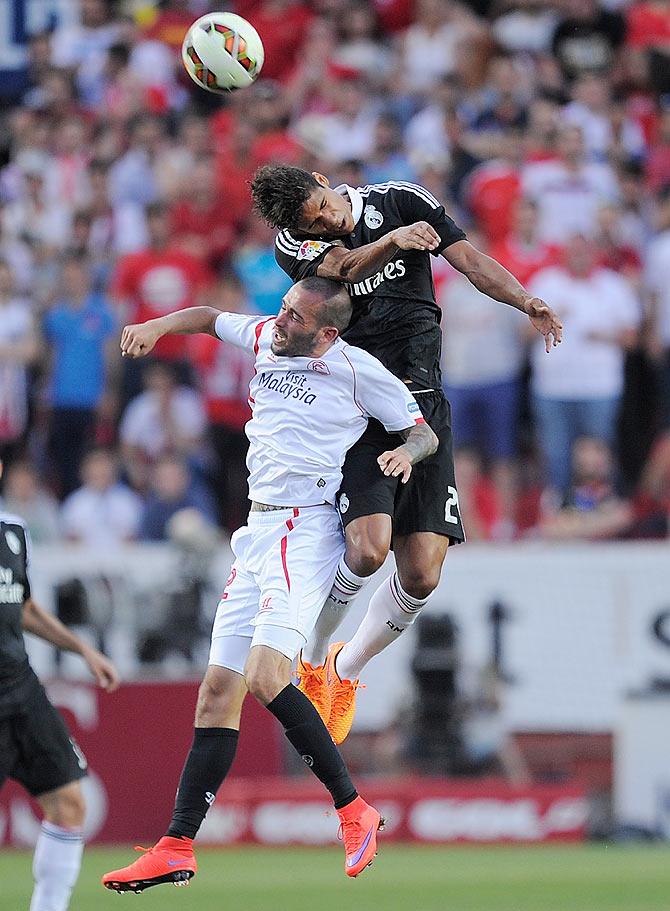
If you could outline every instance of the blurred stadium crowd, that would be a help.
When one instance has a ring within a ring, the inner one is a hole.
[[[327,174],[333,185],[408,180],[429,187],[469,236],[558,311],[564,323],[565,342],[548,356],[519,313],[487,299],[442,260],[435,260],[436,293],[444,314],[444,382],[453,410],[461,507],[470,539],[666,537],[670,512],[670,1],[592,0],[242,0],[224,3],[255,23],[267,48],[264,72],[256,86],[222,99],[190,85],[179,58],[182,35],[195,17],[217,6],[193,0],[57,1],[33,5],[24,56],[0,73],[0,452],[5,464],[3,504],[26,518],[37,542],[66,536],[104,547],[129,539],[162,540],[171,515],[188,506],[212,523],[233,531],[246,517],[244,421],[251,359],[209,338],[169,337],[146,362],[125,362],[117,355],[120,326],[197,302],[252,313],[274,313],[289,282],[273,261],[273,233],[252,214],[247,182],[260,164],[286,161]]]

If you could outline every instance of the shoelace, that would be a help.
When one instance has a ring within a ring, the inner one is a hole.
[[[312,671],[306,670],[302,672],[296,668],[291,671],[291,677],[299,681],[302,677],[307,678],[320,676],[319,675],[315,668]]]
[[[355,819],[344,822],[340,822],[337,835],[338,840],[343,841],[345,849],[345,853],[349,854],[357,847],[356,838],[359,842],[365,833],[365,830],[358,819]]]
[[[348,704],[337,702],[337,700],[339,693],[337,691],[334,697],[331,708],[331,715],[334,714],[339,717],[343,715],[349,708]],[[357,680],[352,683],[345,685],[341,680],[337,687],[338,691],[341,689],[349,690],[349,685],[355,692],[359,689],[365,689],[366,685],[361,683]]]
[[[148,848],[139,845],[135,845],[133,849],[138,852],[149,853],[153,851],[155,846]]]

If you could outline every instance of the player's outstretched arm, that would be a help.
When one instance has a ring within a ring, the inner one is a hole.
[[[533,296],[500,263],[478,250],[466,240],[461,240],[448,247],[441,253],[455,268],[465,275],[478,290],[494,299],[514,307],[527,315],[535,329],[544,336],[546,351],[559,344],[562,338],[562,325],[556,313],[541,299]]]
[[[87,644],[70,630],[55,617],[41,609],[31,597],[24,602],[22,617],[22,625],[23,629],[51,643],[57,647],[81,655],[84,659],[99,686],[109,692],[116,690],[120,682],[119,674],[114,664],[103,654]]]
[[[437,451],[439,440],[428,424],[422,422],[400,432],[404,440],[403,444],[395,449],[382,453],[377,460],[384,475],[396,477],[400,476],[402,483],[407,483],[411,474],[413,465]]]
[[[216,337],[215,322],[221,311],[211,307],[202,306],[183,309],[143,323],[125,326],[122,332],[120,343],[122,356],[136,358],[148,355],[162,336],[169,334],[190,334],[205,333]]]
[[[317,268],[317,276],[341,282],[351,283],[361,281],[374,275],[383,268],[399,250],[415,250],[428,251],[436,249],[440,242],[440,237],[436,230],[427,222],[419,221],[392,231],[372,243],[351,250],[339,245],[334,245],[325,255]]]

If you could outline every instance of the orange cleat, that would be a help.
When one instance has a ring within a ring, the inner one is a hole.
[[[120,893],[129,892],[141,893],[145,889],[164,883],[171,883],[177,886],[187,885],[197,871],[197,864],[193,849],[192,839],[164,836],[152,848],[146,849],[138,846],[134,849],[144,852],[142,857],[124,868],[104,874],[101,881],[106,888]]]
[[[325,665],[325,678],[330,697],[330,714],[327,727],[335,744],[339,745],[345,740],[349,733],[354,719],[356,690],[360,685],[359,680],[342,680],[337,673],[335,664],[337,656],[345,643],[341,642],[330,645]]]
[[[328,725],[331,709],[331,695],[326,684],[325,665],[315,666],[302,660],[302,653],[300,653],[297,662],[296,674],[299,679],[298,689],[308,697],[317,710],[325,725]]]
[[[348,877],[356,877],[367,867],[371,864],[377,853],[377,831],[384,828],[384,820],[376,809],[365,802],[361,797],[357,796],[354,800],[342,809],[337,810],[340,821],[340,831],[345,850],[345,871]]]

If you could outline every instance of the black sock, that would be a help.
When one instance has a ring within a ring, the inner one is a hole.
[[[234,760],[239,733],[236,729],[216,728],[195,728],[193,743],[185,763],[179,783],[172,820],[166,834],[173,837],[183,837],[194,838]]]
[[[351,802],[357,794],[344,762],[317,711],[308,698],[293,685],[289,683],[267,707],[284,726],[287,738],[313,772],[331,793],[336,810]]]

